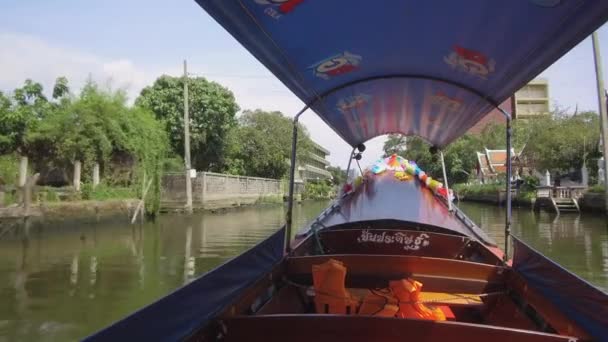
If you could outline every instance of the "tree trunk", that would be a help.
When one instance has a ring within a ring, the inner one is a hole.
[[[81,175],[81,162],[79,161],[75,161],[74,166],[73,184],[75,192],[76,191],[80,191]]]

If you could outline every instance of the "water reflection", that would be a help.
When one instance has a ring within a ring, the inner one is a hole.
[[[175,215],[163,216],[155,223],[136,225],[110,223],[98,224],[74,224],[62,223],[30,226],[11,231],[0,240],[0,331],[0,341],[56,341],[77,340],[103,327],[185,284],[233,256],[242,252],[278,229],[284,219],[283,207],[277,206],[258,209],[246,209],[222,214],[186,216]],[[325,207],[325,203],[311,203],[295,207],[295,221],[298,226],[312,218]]]
[[[544,212],[538,213],[523,208],[514,210],[512,232],[539,251],[561,265],[605,290],[608,290],[608,251],[605,247],[608,243],[608,230],[605,217],[586,213],[580,214],[556,215]],[[504,245],[504,208],[472,203],[462,203],[458,205],[476,222],[486,229],[499,245]]]
[[[100,224],[68,224],[36,225],[6,234],[0,243],[0,341],[66,341],[79,339],[103,327],[185,284],[233,256],[242,252],[275,231],[284,221],[283,207],[268,207],[228,212],[223,214],[186,216],[175,215],[163,216],[155,223],[136,225],[110,223]],[[563,215],[558,220],[552,215],[542,213],[537,215],[527,210],[515,210],[513,232],[548,256],[601,287],[608,288],[608,236],[603,218],[585,215],[580,217]],[[504,213],[500,208],[465,203],[461,207],[472,219],[481,224],[497,242],[503,243]],[[295,207],[294,226],[299,227],[325,208],[325,203],[307,203]]]

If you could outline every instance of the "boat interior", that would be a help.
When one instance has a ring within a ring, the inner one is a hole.
[[[428,340],[451,337],[457,332],[460,339],[508,341],[515,339],[519,341],[568,341],[573,336],[585,339],[585,334],[539,296],[526,286],[525,282],[503,264],[502,259],[484,246],[468,237],[422,230],[416,225],[379,222],[367,222],[365,228],[359,225],[338,227],[313,234],[300,241],[291,254],[269,274],[259,281],[221,315],[212,328],[193,336],[193,340],[220,340],[231,341],[244,340],[249,336],[259,336],[269,331],[268,340],[310,341],[332,341],[339,338],[356,341],[417,339]],[[381,314],[387,300],[381,295],[390,292],[389,283],[403,279],[414,280],[422,284],[419,301],[430,308],[440,308],[446,316],[444,321],[416,318],[400,318]],[[313,268],[334,259],[346,268],[342,290],[343,295],[323,300],[315,297]],[[384,243],[398,240],[403,243]]]
[[[485,234],[455,207],[449,214],[446,201],[420,185],[417,180],[400,181],[390,171],[377,175],[368,173],[360,186],[344,196],[296,235],[290,252],[278,265],[235,301],[205,331],[193,336],[193,340],[214,340],[237,341],[272,330],[268,340],[327,341],[343,338],[350,341],[399,340],[404,336],[425,340],[446,339],[457,332],[462,339],[507,341],[512,339],[541,341],[568,340],[573,336],[585,339],[586,334],[528,286],[503,259],[503,252]],[[380,197],[383,208],[382,219],[361,220],[380,210],[374,205]],[[434,218],[441,218],[441,226],[432,224]],[[412,295],[400,293],[409,289]]]

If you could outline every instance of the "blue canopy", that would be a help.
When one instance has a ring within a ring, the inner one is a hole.
[[[439,147],[445,146],[463,134],[497,105],[505,100],[596,29],[608,19],[608,1],[592,0],[469,0],[465,1],[443,0],[412,1],[402,0],[364,1],[346,0],[196,0],[200,5],[348,143],[354,146],[381,134],[396,133],[419,136]]]

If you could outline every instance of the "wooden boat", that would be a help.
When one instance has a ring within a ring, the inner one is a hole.
[[[200,5],[287,86],[308,105],[295,116],[290,191],[286,226],[253,248],[171,294],[94,335],[86,340],[293,341],[566,341],[608,341],[608,295],[546,258],[510,233],[510,198],[507,202],[505,252],[449,200],[449,191],[443,191],[409,161],[396,169],[368,173],[346,185],[342,196],[291,240],[291,212],[298,117],[310,107],[353,148],[348,164],[364,150],[362,143],[380,134],[395,133],[420,136],[439,148],[458,138],[495,107],[505,114],[507,125],[507,148],[510,152],[510,115],[498,105],[608,19],[608,1],[521,0],[488,2],[484,0],[415,2],[411,1],[197,0]],[[513,259],[507,256],[511,240],[513,244]],[[506,177],[510,179],[510,157]]]

